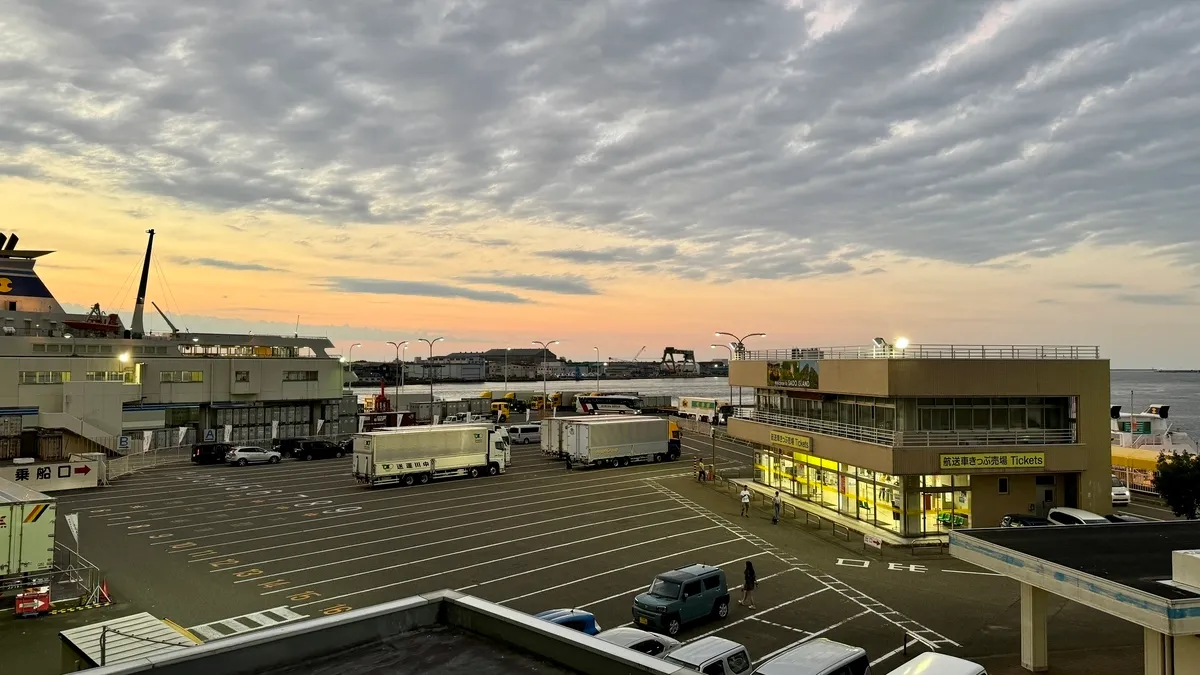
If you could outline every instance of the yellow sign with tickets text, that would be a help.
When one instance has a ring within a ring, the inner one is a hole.
[[[992,453],[966,453],[944,454],[939,455],[941,470],[970,469],[1041,469],[1045,467],[1045,454],[1040,452],[996,452]]]
[[[812,441],[811,437],[775,431],[770,431],[770,443],[774,446],[779,446],[801,451],[805,453],[811,453],[812,449]]]

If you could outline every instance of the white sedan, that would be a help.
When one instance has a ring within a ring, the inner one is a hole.
[[[225,459],[228,464],[233,465],[244,466],[251,463],[263,463],[274,464],[279,462],[282,456],[280,452],[251,446],[239,446],[231,449],[226,455]]]
[[[661,659],[682,646],[680,642],[668,636],[649,632],[634,628],[621,627],[600,632],[596,637],[611,644],[628,648]]]
[[[1113,506],[1129,506],[1131,503],[1131,494],[1127,485],[1118,477],[1112,475],[1112,480],[1111,497]]]

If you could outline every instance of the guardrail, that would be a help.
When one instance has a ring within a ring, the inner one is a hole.
[[[809,418],[805,418],[758,410],[737,409],[735,413],[735,418],[781,427],[807,431],[890,447],[895,445],[895,434],[894,430],[865,427]]]
[[[735,413],[734,418],[785,428],[795,429],[890,447],[996,446],[1039,445],[1056,445],[1077,443],[1074,430],[1041,429],[972,431],[898,431],[853,425],[824,420],[800,417],[767,411],[738,409]]]
[[[902,349],[891,346],[842,346],[761,350],[747,350],[734,355],[735,360],[768,361],[862,359],[951,359],[1024,360],[1095,360],[1100,358],[1099,346],[1069,345],[962,345],[940,344],[914,344]]]

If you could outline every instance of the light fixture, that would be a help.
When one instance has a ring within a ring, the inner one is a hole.
[[[906,349],[909,345],[909,340],[905,337],[900,337],[896,339],[895,346],[896,348],[901,350]]]
[[[122,352],[118,357],[119,361],[123,363],[127,363],[130,358],[130,354],[127,352]]]

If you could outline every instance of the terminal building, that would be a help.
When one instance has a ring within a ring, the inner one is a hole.
[[[728,424],[728,435],[755,445],[755,482],[881,532],[904,538],[943,536],[955,529],[998,526],[1005,514],[1043,515],[1052,507],[1076,507],[1102,514],[1111,513],[1111,475],[1109,363],[1096,347],[904,345],[902,349],[877,338],[872,346],[740,351],[730,365],[730,385],[755,388],[754,407],[739,408]]]

